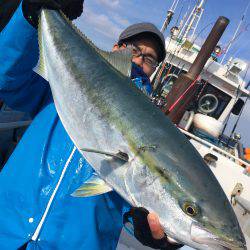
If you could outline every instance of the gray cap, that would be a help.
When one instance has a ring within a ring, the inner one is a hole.
[[[120,34],[119,38],[118,43],[122,43],[122,42],[130,39],[144,33],[150,33],[154,39],[158,42],[158,52],[159,62],[163,61],[166,55],[165,44],[165,40],[163,34],[159,31],[157,27],[151,23],[139,23],[131,25],[127,28]]]

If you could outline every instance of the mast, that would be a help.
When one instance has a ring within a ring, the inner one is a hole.
[[[164,32],[171,21],[177,6],[179,2],[179,0],[174,0],[172,5],[170,9],[167,12],[167,16],[161,28],[161,32],[164,33]]]
[[[192,11],[182,29],[180,33],[179,37],[183,37],[185,39],[187,38],[191,30],[192,30],[192,34],[191,35],[190,40],[192,39],[194,35],[199,23],[204,11],[203,5],[204,7],[205,0],[199,0],[195,6],[194,7]]]

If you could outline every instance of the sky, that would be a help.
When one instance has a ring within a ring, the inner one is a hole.
[[[85,0],[83,15],[75,21],[79,29],[84,33],[99,47],[106,50],[110,50],[118,38],[120,33],[127,27],[132,24],[140,22],[152,22],[160,29],[168,11],[174,0]],[[219,43],[222,47],[226,47],[231,39],[250,1],[250,0],[206,0],[205,5],[205,9],[197,30],[198,37],[196,42],[201,43],[206,37],[219,16],[224,16],[230,19],[230,23],[222,38]],[[244,18],[242,27],[240,29],[240,35],[234,42],[228,54],[228,58],[232,56],[242,59],[250,63],[250,6]],[[242,135],[242,141],[245,145],[250,147],[250,99],[243,113],[236,131]],[[171,23],[173,27],[184,15],[187,12],[189,5],[192,9],[197,0],[180,0]],[[246,74],[246,81],[250,81],[250,69]],[[169,29],[164,34],[166,38],[169,33]],[[232,115],[231,125],[235,119]]]

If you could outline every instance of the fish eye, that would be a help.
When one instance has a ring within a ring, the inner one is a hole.
[[[183,211],[188,215],[192,217],[196,216],[198,212],[198,209],[194,203],[189,202],[185,202],[183,205]]]

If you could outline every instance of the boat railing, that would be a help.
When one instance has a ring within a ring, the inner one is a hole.
[[[212,151],[214,150],[216,152],[232,160],[239,165],[247,167],[250,167],[250,163],[247,162],[233,155],[209,142],[196,136],[193,134],[179,127],[180,131],[189,137],[201,143],[207,147]]]

